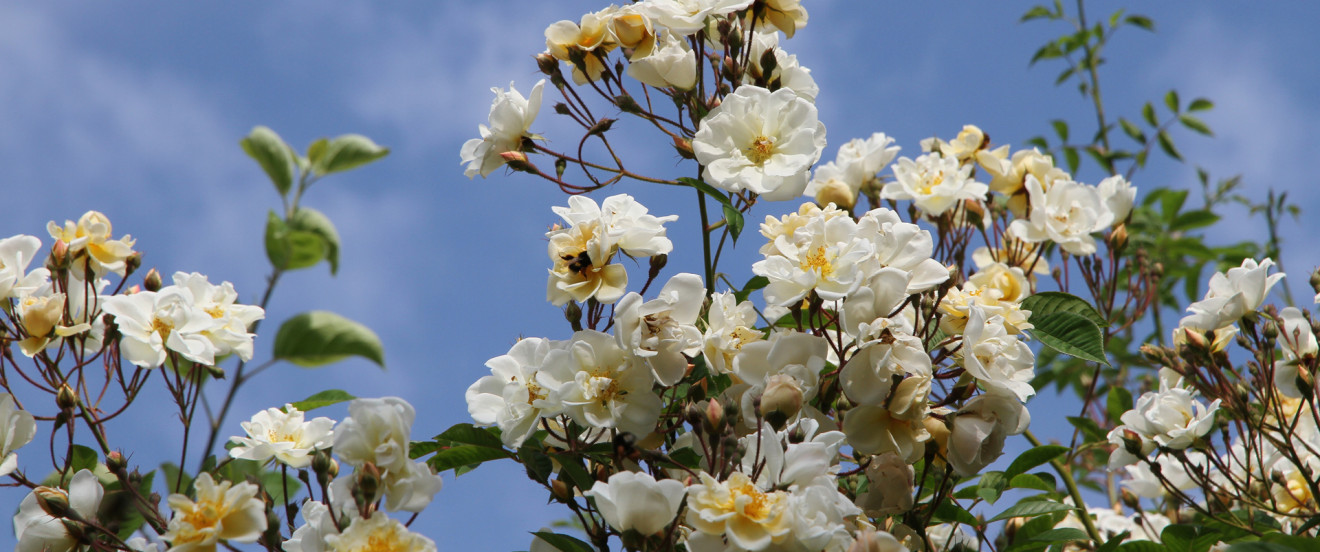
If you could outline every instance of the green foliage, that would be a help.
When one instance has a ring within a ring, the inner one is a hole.
[[[1066,293],[1058,292],[1047,292],[1034,295],[1023,301],[1022,308],[1031,312],[1029,322],[1034,326],[1029,332],[1048,347],[1077,358],[1108,365],[1105,355],[1104,340],[1102,325],[1107,325],[1101,316],[1083,299]]]
[[[351,356],[359,356],[369,360],[384,368],[384,352],[379,337],[367,327],[334,313],[326,311],[310,311],[292,317],[282,324],[275,338],[273,355],[276,359],[288,361],[303,367],[316,367],[335,362]]]
[[[270,179],[281,196],[287,195],[292,185],[294,172],[294,157],[289,146],[272,130],[264,126],[257,126],[245,138],[240,141],[240,145],[247,155],[256,161]]]
[[[357,398],[342,390],[325,390],[312,395],[305,399],[291,404],[293,407],[300,411],[307,412],[319,408],[349,401]]]

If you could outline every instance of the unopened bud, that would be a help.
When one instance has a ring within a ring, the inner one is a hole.
[[[1109,244],[1112,251],[1121,252],[1125,247],[1128,241],[1128,233],[1126,229],[1126,225],[1121,223],[1115,227],[1109,237]]]
[[[794,377],[781,374],[771,375],[767,380],[766,388],[761,396],[760,413],[777,430],[782,430],[787,421],[797,415],[801,408],[804,400],[802,388]]]
[[[148,291],[155,292],[160,290],[163,285],[160,273],[155,268],[151,268],[145,277],[142,286]]]
[[[574,331],[582,331],[583,328],[581,323],[582,313],[582,308],[575,302],[571,301],[567,303],[564,311],[566,320],[569,321],[571,326]]]
[[[511,170],[522,172],[535,172],[533,166],[528,160],[526,154],[518,151],[507,151],[500,154]]]
[[[1186,339],[1187,346],[1192,348],[1195,350],[1204,351],[1208,349],[1208,342],[1205,336],[1201,331],[1191,328],[1183,328],[1184,335]]]
[[[364,507],[368,504],[373,503],[376,499],[379,488],[381,475],[379,470],[373,463],[367,462],[362,468],[358,470],[357,479],[357,483],[354,494],[355,500],[360,507]]]
[[[1316,291],[1320,295],[1320,267],[1312,273],[1310,277],[1309,282],[1315,292]]]
[[[59,387],[56,398],[57,406],[62,410],[70,410],[78,406],[79,400],[78,396],[71,386],[66,383]]]
[[[61,240],[57,240],[52,247],[50,255],[47,262],[47,268],[52,272],[59,272],[67,269],[70,263],[68,252],[68,244]]]
[[[549,75],[555,74],[559,72],[559,61],[549,53],[543,52],[534,56],[539,70],[544,74]]]
[[[1141,437],[1134,431],[1130,429],[1124,428],[1121,437],[1125,450],[1134,456],[1140,457],[1144,456]]]
[[[125,259],[126,270],[125,271],[125,278],[136,271],[142,264],[142,252],[134,252]],[[92,281],[94,280],[88,279],[85,281]]]
[[[640,113],[643,111],[637,101],[627,94],[622,94],[614,97],[614,103],[622,112],[634,114]]]
[[[696,432],[702,430],[702,422],[704,418],[704,407],[700,404],[696,402],[689,402],[684,408],[684,421],[688,423]]]
[[[61,490],[39,485],[33,492],[36,501],[45,513],[54,518],[59,519],[78,516],[70,509],[68,501],[68,496]]]
[[[574,500],[574,496],[570,487],[563,481],[557,478],[550,481],[551,491],[552,495],[555,499],[567,504]]]
[[[325,484],[329,481],[333,480],[338,474],[339,468],[338,464],[327,450],[322,449],[315,452],[311,464],[313,471],[317,477],[318,483]]]
[[[654,255],[650,258],[648,276],[652,279],[656,278],[667,264],[668,255],[662,253]]]
[[[105,465],[110,473],[118,475],[122,472],[127,469],[127,460],[121,452],[117,451],[110,451],[105,456]]]
[[[89,544],[89,541],[83,523],[69,519],[62,519],[61,521],[68,536],[73,540],[75,545]]]
[[[724,408],[716,398],[711,398],[707,404],[703,423],[703,427],[709,434],[718,434],[722,432],[723,426],[725,419],[725,412]]]
[[[1262,334],[1267,340],[1276,340],[1279,335],[1279,329],[1277,323],[1267,323],[1263,325]]]
[[[679,136],[675,136],[673,140],[675,149],[680,157],[687,159],[695,159],[695,154],[690,140],[683,138]]]
[[[1140,510],[1140,499],[1127,489],[1125,488],[1120,489],[1120,498],[1126,507],[1136,510]]]

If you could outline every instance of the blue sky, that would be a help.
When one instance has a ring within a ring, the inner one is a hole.
[[[386,161],[320,182],[304,201],[333,219],[343,238],[341,272],[332,279],[323,266],[288,275],[277,291],[257,351],[267,351],[279,321],[305,309],[329,309],[363,322],[382,335],[388,370],[353,361],[315,371],[280,365],[245,387],[226,434],[253,412],[337,387],[361,396],[399,395],[418,408],[417,439],[468,419],[462,392],[520,336],[566,337],[569,331],[557,310],[544,302],[545,230],[564,197],[544,182],[499,171],[486,180],[463,178],[457,151],[485,120],[493,87],[514,83],[525,93],[538,78],[531,55],[544,49],[543,27],[605,6],[594,2],[501,2],[61,3],[17,1],[0,4],[0,184],[5,192],[4,235],[43,233],[47,220],[75,219],[87,209],[103,210],[161,272],[196,271],[233,282],[243,297],[256,302],[267,270],[260,244],[266,211],[280,205],[266,178],[236,145],[255,124],[269,125],[299,149],[318,137],[358,132],[394,149]],[[997,142],[1020,146],[1058,117],[1086,129],[1092,117],[1073,88],[1052,86],[1058,65],[1026,66],[1036,47],[1062,30],[1047,23],[1016,24],[1030,3],[892,3],[809,1],[810,25],[783,47],[811,69],[822,90],[817,103],[828,132],[827,160],[845,140],[881,131],[895,137],[909,156],[924,136],[952,137],[965,124],[977,124]],[[1305,272],[1320,263],[1320,252],[1305,238],[1318,232],[1311,160],[1319,154],[1312,129],[1320,128],[1320,66],[1308,57],[1320,45],[1310,29],[1320,10],[1310,3],[1277,4],[1267,11],[1247,3],[1150,3],[1158,34],[1126,29],[1115,40],[1102,76],[1111,112],[1135,118],[1140,104],[1175,86],[1185,99],[1208,96],[1218,107],[1204,117],[1218,137],[1176,136],[1186,157],[1222,177],[1242,173],[1251,194],[1261,196],[1267,186],[1288,190],[1305,211],[1301,223],[1285,222],[1285,258],[1294,288],[1305,298]],[[488,466],[447,484],[415,526],[447,549],[525,549],[529,532],[558,517],[513,464]],[[139,463],[150,467],[171,455],[180,432],[177,421],[142,407],[112,432]],[[691,199],[626,182],[607,193],[631,193],[658,214],[682,214],[670,227],[677,246],[671,268],[699,271]],[[1192,167],[1157,160],[1133,182],[1138,186],[1196,186]],[[666,142],[636,152],[636,169],[672,177],[681,169]],[[1255,219],[1220,230],[1211,239],[1236,240],[1264,235]],[[724,267],[746,279],[757,244],[746,242]],[[573,138],[549,111],[532,127],[553,140]],[[0,491],[0,510],[12,512],[22,495]],[[793,204],[760,207],[751,219],[795,208]],[[1037,434],[1051,435],[1045,416],[1038,416]],[[1091,11],[1106,15],[1118,5],[1106,1]],[[23,458],[38,458],[44,446],[35,443]],[[1078,178],[1099,181],[1093,166]]]

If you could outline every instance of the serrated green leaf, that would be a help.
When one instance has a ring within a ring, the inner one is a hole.
[[[346,134],[332,139],[325,145],[324,149],[312,162],[313,171],[320,175],[323,175],[350,170],[383,158],[389,153],[389,149],[376,144],[367,137],[355,134]]]
[[[1033,336],[1047,346],[1060,352],[1080,359],[1092,361],[1108,366],[1109,364],[1106,358],[1102,333],[1099,326],[1085,316],[1070,312],[1057,312],[1040,316],[1032,315],[1028,320],[1035,326],[1030,331]]]
[[[722,206],[724,218],[728,227],[732,241],[736,242],[744,227],[744,218],[741,213],[728,204]]]
[[[363,357],[384,368],[384,350],[379,338],[374,332],[365,326],[334,313],[326,311],[309,311],[290,318],[282,324],[276,336],[273,348],[273,357],[305,367],[316,367],[335,362],[351,356]]]
[[[1089,537],[1084,531],[1074,528],[1057,528],[1045,531],[1034,536],[1029,540],[1039,542],[1061,542],[1084,541],[1090,541]]]
[[[993,522],[1014,517],[1024,517],[1028,518],[1055,512],[1075,510],[1075,508],[1071,506],[1057,502],[1049,501],[1029,501],[1025,502],[1021,502],[1005,510],[987,521]]]
[[[769,282],[768,278],[761,276],[755,276],[747,281],[741,290],[735,291],[735,299],[739,302],[746,301],[752,292],[762,289],[767,286]]]
[[[319,392],[308,397],[304,400],[292,403],[293,407],[302,412],[307,412],[315,409],[348,401],[355,399],[356,397],[342,390],[333,389]]]
[[[70,472],[75,473],[83,469],[94,470],[98,464],[99,460],[99,456],[96,451],[88,447],[76,444],[71,446],[70,467]]]
[[[1187,106],[1187,111],[1194,112],[1213,109],[1214,105],[1213,102],[1205,98],[1196,98]]]
[[[1198,133],[1207,136],[1214,136],[1213,131],[1201,120],[1193,116],[1185,114],[1181,114],[1179,118],[1180,123],[1185,127]]]
[[[1077,296],[1063,292],[1040,292],[1026,298],[1021,305],[1021,309],[1029,311],[1034,315],[1043,315],[1061,312],[1068,312],[1080,315],[1091,321],[1098,326],[1104,326],[1106,322],[1087,301]]]
[[[459,423],[451,427],[435,437],[436,441],[449,443],[464,444],[494,448],[503,448],[503,443],[500,437],[493,432],[494,428],[485,428],[477,427],[470,423]]]
[[[1053,492],[1056,488],[1054,484],[1035,474],[1030,474],[1022,473],[1012,477],[1009,483],[1009,488],[1016,489],[1031,489],[1049,492]]]
[[[589,544],[573,537],[551,532],[542,531],[531,533],[562,552],[596,552],[595,548]]]
[[[591,474],[584,468],[579,458],[575,456],[567,454],[556,454],[551,457],[560,464],[562,470],[560,480],[564,479],[567,475],[568,483],[581,490],[588,490],[594,485],[595,481]]]
[[[988,503],[992,504],[996,502],[1008,485],[1008,480],[1005,476],[1004,472],[994,471],[983,473],[977,484],[977,495]]]
[[[294,232],[305,232],[314,234],[322,240],[322,252],[324,259],[328,261],[332,275],[336,274],[339,266],[339,258],[340,238],[332,222],[321,212],[312,208],[300,207],[286,223],[287,227]]]
[[[1032,468],[1045,464],[1069,451],[1068,447],[1057,445],[1043,445],[1026,450],[1013,461],[1004,473],[1005,477],[1010,480]]]
[[[1152,541],[1143,540],[1124,543],[1117,548],[1118,552],[1168,552],[1168,548]]]
[[[528,441],[519,449],[518,458],[524,465],[527,475],[533,480],[544,485],[548,483],[549,477],[554,472],[554,464],[550,457],[541,449],[539,443],[532,441]]]
[[[293,166],[294,160],[287,145],[274,131],[264,126],[256,126],[248,135],[240,141],[240,145],[247,155],[256,161],[282,196],[287,194],[291,187],[293,179]]]
[[[488,447],[472,445],[460,445],[437,451],[426,463],[438,472],[442,472],[446,470],[483,463],[488,461],[513,457],[512,453],[500,448],[499,449]]]
[[[933,519],[943,522],[954,522],[974,526],[978,524],[977,519],[968,511],[952,500],[945,499],[941,501],[933,513]]]

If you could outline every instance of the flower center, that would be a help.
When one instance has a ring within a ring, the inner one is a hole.
[[[772,156],[774,148],[774,140],[763,135],[759,135],[745,151],[746,157],[753,163],[758,165],[762,164]]]
[[[944,179],[944,173],[942,171],[936,173],[933,177],[927,180],[924,186],[923,186],[918,190],[924,195],[931,195],[933,188],[940,186]]]
[[[805,269],[817,271],[821,277],[827,277],[832,273],[833,268],[827,255],[826,247],[822,245],[817,247],[806,255],[804,266]]]
[[[208,308],[204,309],[206,313],[210,315],[214,319],[219,319],[224,317],[224,310],[220,305],[215,305]]]
[[[359,549],[362,552],[395,552],[408,549],[405,545],[397,539],[394,531],[387,531],[383,536],[378,532],[369,536],[365,546]]]
[[[168,341],[168,338],[173,329],[173,325],[172,321],[166,320],[159,317],[152,317],[151,331],[157,333],[163,342]]]
[[[191,532],[183,531],[175,541],[176,545],[181,542],[189,542],[206,539],[207,534],[203,530],[214,527],[222,516],[222,512],[218,511],[214,504],[206,502],[196,504],[193,510],[184,515],[183,522],[190,526],[195,531]]]

